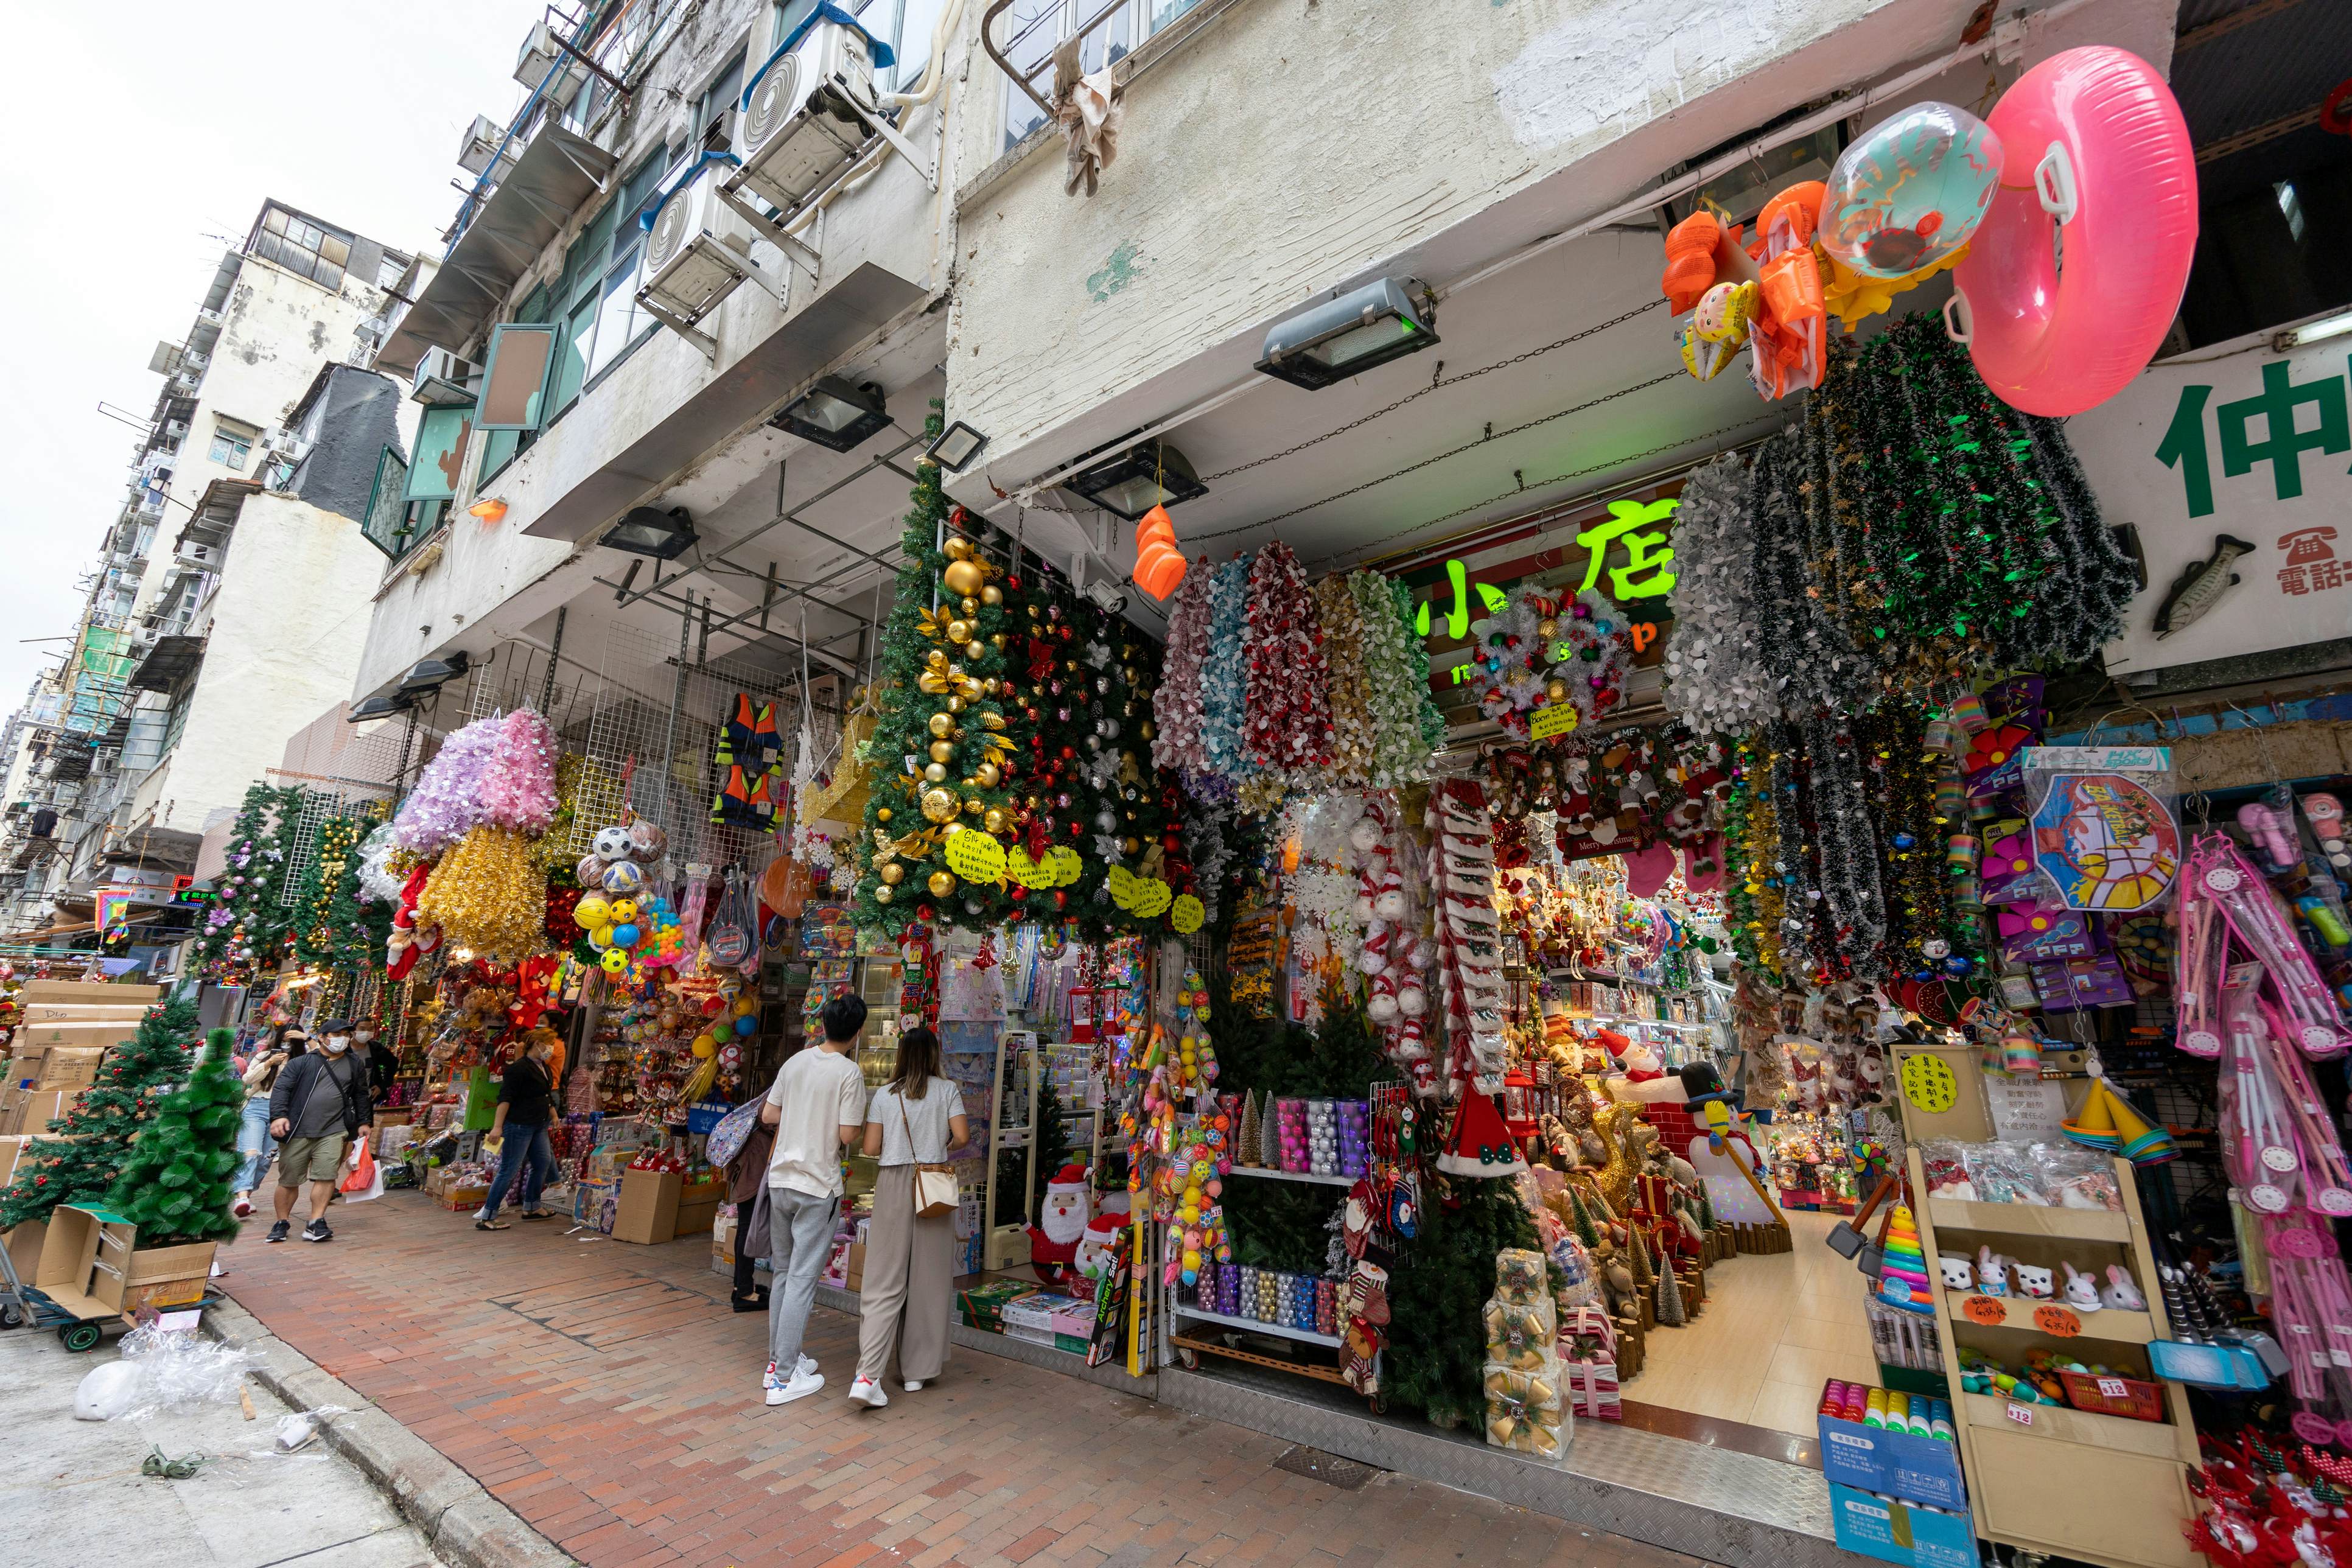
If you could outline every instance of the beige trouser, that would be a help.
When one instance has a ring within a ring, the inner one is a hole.
[[[940,1375],[948,1351],[955,1244],[953,1215],[918,1219],[913,1210],[913,1165],[880,1167],[874,1193],[873,1217],[866,1238],[860,1309],[858,1376],[879,1384],[885,1377],[895,1342],[902,1379],[927,1382]]]

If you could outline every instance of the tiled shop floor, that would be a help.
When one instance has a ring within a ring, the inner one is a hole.
[[[1017,1363],[958,1348],[940,1383],[869,1413],[846,1403],[856,1321],[818,1308],[808,1338],[829,1379],[824,1394],[782,1407],[761,1402],[766,1318],[730,1312],[705,1236],[654,1248],[568,1236],[562,1221],[486,1233],[410,1191],[335,1212],[336,1240],[324,1245],[263,1246],[257,1227],[226,1254],[227,1290],[281,1337],[408,1426],[588,1568],[801,1565],[1207,1564],[1419,1564],[1505,1561],[1517,1567],[1686,1564],[1690,1559],[1398,1475],[1351,1492],[1272,1468],[1285,1443]]]

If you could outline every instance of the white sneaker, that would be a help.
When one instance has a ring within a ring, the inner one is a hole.
[[[235,1216],[240,1219],[249,1216],[254,1210],[248,1194],[240,1193],[236,1195],[232,1205],[232,1212]]]
[[[770,1405],[778,1405],[814,1394],[823,1388],[824,1382],[823,1376],[811,1373],[801,1373],[796,1368],[795,1374],[789,1383],[782,1386],[770,1388],[765,1394],[765,1403]]]
[[[908,1393],[919,1392],[924,1386],[922,1380],[908,1380],[904,1383],[903,1386],[905,1391]]]
[[[814,1359],[803,1353],[797,1358],[794,1370],[795,1376],[806,1375],[811,1376],[816,1375],[820,1370],[818,1363]]]
[[[880,1408],[887,1404],[887,1395],[878,1384],[862,1376],[854,1380],[848,1397],[852,1402],[863,1405],[869,1408]]]

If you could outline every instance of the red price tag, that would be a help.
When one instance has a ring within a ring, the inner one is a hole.
[[[2022,1426],[2031,1426],[2034,1421],[2034,1413],[2032,1407],[2012,1402],[2006,1406],[2005,1414],[2010,1420]]]
[[[2119,1399],[2126,1396],[2127,1391],[2125,1381],[2118,1378],[2102,1376],[2096,1380],[2098,1393],[2104,1397]]]

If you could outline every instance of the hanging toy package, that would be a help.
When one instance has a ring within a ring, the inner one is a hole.
[[[2158,906],[2169,895],[2179,874],[2182,849],[2169,747],[2160,746],[2025,747],[2021,767],[2032,858],[2045,881],[2064,908],[2121,914]]]

